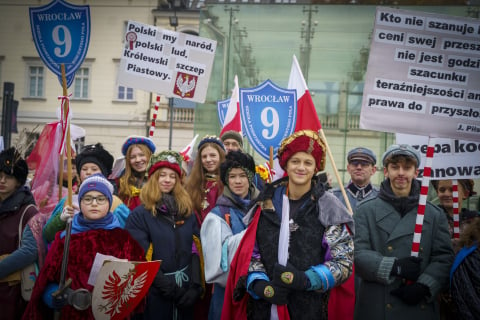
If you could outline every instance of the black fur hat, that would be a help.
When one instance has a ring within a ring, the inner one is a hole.
[[[82,166],[86,163],[93,163],[97,164],[100,168],[104,176],[108,178],[111,173],[114,160],[113,156],[107,151],[103,147],[101,143],[96,143],[98,144],[85,146],[81,153],[76,156],[76,166],[77,172],[80,176]]]
[[[18,151],[13,147],[3,150],[0,154],[0,171],[1,171],[9,175],[13,176],[19,181],[21,185],[25,184],[28,173],[28,167],[27,162],[23,159]]]
[[[243,169],[246,173],[248,177],[250,183],[252,183],[255,172],[255,163],[253,157],[248,154],[241,151],[230,151],[226,156],[225,161],[221,165],[220,170],[220,174],[222,182],[227,186],[228,184],[228,175],[229,171],[233,168],[239,168]]]

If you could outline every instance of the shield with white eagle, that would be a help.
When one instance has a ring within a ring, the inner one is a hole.
[[[142,300],[147,293],[160,267],[161,261],[138,262],[124,261],[105,261],[97,276],[92,296],[92,311],[95,319],[126,319]]]

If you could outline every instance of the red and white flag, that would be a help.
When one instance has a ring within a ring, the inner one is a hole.
[[[242,131],[240,111],[239,100],[239,93],[238,78],[235,74],[234,82],[234,86],[230,100],[225,117],[224,125],[221,131],[220,136],[221,136],[227,131],[234,130],[242,135]]]
[[[193,153],[194,148],[193,148],[198,137],[198,134],[196,134],[192,140],[184,149],[179,152],[183,157],[185,161],[185,162],[189,163],[192,159]]]
[[[311,129],[309,130],[317,131],[321,129],[321,124],[319,119],[312,99],[296,57],[294,54],[288,85],[287,88],[296,90],[297,98],[297,117],[295,129],[295,133],[300,130]]]

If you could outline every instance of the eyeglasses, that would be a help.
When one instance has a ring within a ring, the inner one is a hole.
[[[106,203],[107,201],[107,197],[103,196],[99,196],[95,197],[91,196],[86,196],[81,199],[81,200],[83,203],[88,204],[88,205],[93,203],[93,200],[96,200],[97,204],[102,205]]]
[[[356,167],[356,166],[361,165],[362,167],[366,167],[370,165],[371,163],[366,161],[358,160],[354,160],[349,163],[349,164]]]

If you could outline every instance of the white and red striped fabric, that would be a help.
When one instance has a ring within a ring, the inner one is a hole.
[[[413,256],[418,257],[420,246],[423,224],[424,216],[426,205],[429,186],[431,175],[431,171],[433,159],[434,151],[434,146],[431,138],[429,138],[426,156],[426,163],[425,163],[422,181],[420,195],[419,203],[417,213],[416,222],[413,239],[411,254]]]
[[[295,129],[295,132],[308,129],[318,132],[321,128],[321,124],[319,119],[311,96],[302,72],[298,63],[296,56],[294,55],[287,89],[296,89],[297,99],[297,117]]]
[[[240,112],[239,99],[239,91],[238,78],[235,74],[234,81],[234,86],[230,100],[225,117],[224,124],[220,134],[220,138],[226,131],[236,131],[242,135],[242,129]]]
[[[460,227],[459,206],[459,201],[458,196],[459,198],[458,189],[458,183],[457,179],[453,179],[452,181],[452,185],[453,215],[453,220],[454,230],[453,238],[455,239],[459,239],[460,235]]]
[[[154,134],[156,122],[160,101],[160,96],[157,96],[156,101],[154,107],[154,112],[152,116],[151,126],[149,132],[149,137],[152,137]]]

